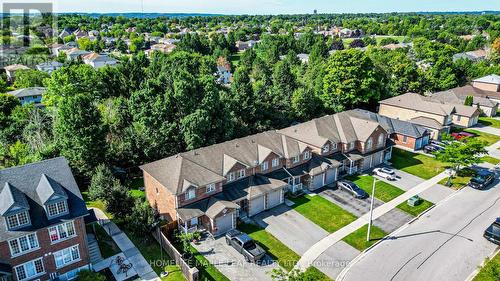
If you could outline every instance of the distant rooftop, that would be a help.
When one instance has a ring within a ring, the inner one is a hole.
[[[500,76],[495,74],[491,74],[491,75],[486,76],[473,80],[473,82],[477,82],[493,84],[500,84]]]

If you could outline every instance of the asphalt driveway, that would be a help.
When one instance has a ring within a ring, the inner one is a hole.
[[[263,261],[259,264],[250,263],[245,261],[244,257],[232,247],[226,244],[224,236],[214,240],[213,238],[207,238],[203,240],[198,244],[192,244],[202,255],[222,273],[231,280],[252,280],[256,281],[263,280],[272,280],[270,273],[274,268],[279,268],[279,265],[266,255]]]
[[[371,197],[364,199],[359,199],[355,198],[350,194],[344,190],[328,188],[320,192],[319,195],[344,209],[345,210],[359,217],[369,212],[370,209]],[[397,209],[393,209],[379,218],[373,221],[374,225],[385,231],[386,233],[390,233],[397,229],[412,219],[412,216],[401,210]],[[380,206],[385,203],[375,198],[374,203],[374,208]]]
[[[281,205],[272,209],[259,214],[253,217],[254,221],[268,232],[278,239],[297,254],[301,255],[313,245],[320,240],[328,235],[328,232],[286,205]],[[343,241],[339,241],[322,254],[315,262],[314,266],[333,279],[361,252]]]

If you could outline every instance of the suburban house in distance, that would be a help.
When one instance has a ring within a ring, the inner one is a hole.
[[[119,62],[115,59],[106,55],[94,53],[90,53],[90,54],[83,56],[83,62],[86,64],[91,66],[96,69],[106,66],[116,66]]]
[[[440,100],[424,96],[414,93],[407,93],[394,97],[380,101],[379,114],[384,116],[414,123],[425,127],[430,130],[432,139],[439,139],[441,133],[450,131],[450,126],[465,127],[470,127],[477,124],[480,113],[479,107],[471,106],[467,106],[459,104],[454,104],[444,103]]]
[[[66,159],[60,157],[52,159],[16,167],[0,170],[0,236],[0,280],[61,280],[65,281],[75,279],[78,272],[83,269],[89,269],[89,259],[84,217],[89,214]]]
[[[16,72],[19,71],[26,70],[30,69],[27,66],[19,64],[15,64],[13,65],[9,65],[4,67],[4,69],[6,73],[7,79],[9,82],[13,82],[15,80]]]
[[[269,131],[174,155],[142,166],[146,196],[151,206],[156,209],[163,218],[186,232],[205,229],[216,235],[221,235],[236,226],[236,218],[240,216],[252,216],[283,203],[285,191],[295,192],[306,188],[312,190],[334,183],[340,176],[354,173],[372,168],[391,158],[393,142],[387,138],[392,134],[403,136],[414,134],[401,131],[396,132],[392,123],[388,123],[389,118],[379,117],[382,121],[378,122],[377,115],[362,111],[352,110],[322,117],[277,131]],[[418,129],[418,134],[425,138],[424,129]],[[408,124],[411,131],[415,126]]]
[[[41,103],[42,97],[46,90],[44,87],[32,87],[30,88],[18,89],[18,90],[7,92],[7,94],[12,95],[17,98],[18,98],[21,104],[22,105],[26,105],[32,103],[36,105],[34,106],[43,106]]]

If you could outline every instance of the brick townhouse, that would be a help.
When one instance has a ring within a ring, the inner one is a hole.
[[[78,271],[89,268],[89,260],[84,219],[88,212],[66,158],[61,157],[16,167],[0,170],[0,281],[13,280],[21,281],[28,280],[60,280],[64,281],[75,279]]]
[[[415,144],[417,139],[428,139],[428,132],[422,127],[403,121],[395,120],[362,110],[353,110],[319,118],[277,131],[269,131],[177,154],[142,166],[146,195],[149,202],[167,221],[178,225],[179,229],[186,232],[204,229],[215,235],[220,235],[235,227],[238,216],[252,216],[283,203],[285,191],[296,192],[304,188],[312,190],[334,183],[340,176],[366,170],[380,164],[391,157],[393,142],[388,139],[392,136],[405,136]]]

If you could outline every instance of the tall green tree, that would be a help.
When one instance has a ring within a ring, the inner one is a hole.
[[[28,70],[24,70],[16,72],[16,79],[14,85],[17,88],[42,87],[44,85],[43,81],[48,78],[49,78],[49,74],[45,72],[32,69],[26,69]]]
[[[107,149],[105,140],[107,129],[103,124],[98,110],[90,96],[81,94],[77,94],[66,98],[58,107],[54,128],[55,136],[62,155],[68,159],[72,167],[81,175],[89,176],[97,165],[104,162]]]

